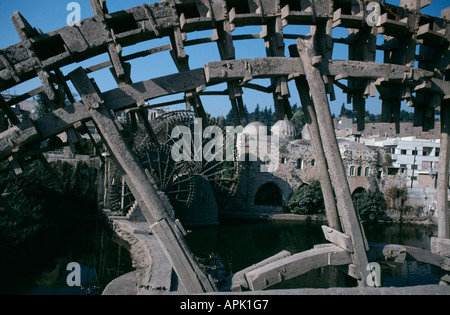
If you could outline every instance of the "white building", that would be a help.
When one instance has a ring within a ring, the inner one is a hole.
[[[399,172],[406,173],[407,182],[406,184],[408,188],[435,188],[436,176],[435,176],[439,169],[439,162],[440,142],[438,139],[434,140],[419,140],[414,137],[405,137],[403,138],[389,139],[378,141],[372,140],[374,141],[366,140],[365,145],[384,147],[391,156],[392,160],[392,167],[397,168]]]

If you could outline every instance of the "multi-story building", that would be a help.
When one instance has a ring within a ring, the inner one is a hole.
[[[366,144],[380,147],[384,147],[387,152],[391,157],[392,166],[391,167],[391,172],[397,172],[406,174],[406,184],[407,188],[435,188],[437,173],[439,169],[439,161],[440,143],[438,139],[434,140],[430,140],[418,139],[414,137],[402,137],[404,138],[389,139],[378,141],[365,141]]]

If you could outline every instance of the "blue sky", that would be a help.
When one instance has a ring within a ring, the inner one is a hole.
[[[67,17],[70,12],[66,10],[68,3],[73,2],[66,0],[22,0],[12,1],[0,0],[0,49],[12,45],[20,41],[11,21],[10,17],[14,11],[19,11],[29,22],[33,27],[41,29],[45,33],[65,26]],[[168,51],[132,61],[132,80],[136,82],[178,72]],[[215,43],[209,43],[185,48],[190,58],[190,65],[192,69],[203,67],[205,62],[221,60]],[[265,57],[264,40],[248,40],[235,42],[236,48],[236,55],[238,59],[244,58]],[[202,100],[207,112],[214,116],[227,114],[231,107],[227,96],[203,96]],[[244,101],[251,112],[258,103],[261,107],[273,107],[272,95],[244,88]],[[103,69],[92,75],[103,92],[117,87],[108,69]],[[145,42],[131,47],[124,48],[124,56],[134,52],[169,44],[168,38]],[[110,12],[114,12],[143,4],[143,0],[108,0],[107,4]],[[450,0],[434,0],[429,7],[422,9],[423,13],[439,17],[442,9],[450,6]],[[81,63],[62,68],[64,75],[80,66],[87,67],[108,60],[108,56],[104,54]],[[21,94],[40,86],[39,80],[34,79],[13,88],[8,92],[16,94]],[[340,89],[336,87],[337,100],[330,104],[332,112],[338,114],[342,103],[346,101],[346,96]],[[367,99],[367,109],[373,113],[381,113],[381,101],[376,97]],[[77,0],[81,7],[82,19],[93,15],[89,0]],[[289,26],[284,29],[285,34],[305,34],[309,33],[309,27],[301,26]],[[348,54],[345,46],[337,44],[334,50],[334,59],[347,59]],[[233,34],[245,34],[262,32],[260,25],[251,27],[237,28]],[[291,104],[301,104],[294,84],[290,81]],[[207,37],[212,36],[212,31],[188,33],[188,39]],[[182,94],[152,101],[153,104],[183,98]],[[333,37],[337,38],[346,36],[346,30],[341,28],[334,28]],[[222,91],[227,87],[223,84],[207,89],[211,91]],[[266,86],[270,84],[270,80],[255,80],[255,83]],[[286,46],[294,44],[295,40],[286,40]],[[173,109],[184,109],[184,105],[174,105]],[[382,62],[382,54],[378,53],[377,62]],[[398,6],[399,0],[387,1]],[[148,4],[160,1],[147,1]],[[349,103],[346,108],[352,108]]]

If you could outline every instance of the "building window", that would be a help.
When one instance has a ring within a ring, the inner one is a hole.
[[[432,147],[424,147],[423,150],[423,156],[430,156],[433,149]]]
[[[287,160],[285,157],[282,157],[281,160],[281,164],[286,164]]]
[[[406,155],[407,154],[407,150],[401,150],[401,155]]]
[[[436,148],[435,151],[435,156],[438,157],[439,157],[440,152],[440,148]]]
[[[417,170],[418,168],[418,166],[416,165],[411,165],[411,169],[413,170]]]
[[[350,176],[355,176],[355,168],[356,167],[352,166],[350,168]]]
[[[418,151],[416,150],[412,150],[412,155],[414,156],[418,155]]]
[[[357,176],[362,176],[362,168],[363,167],[359,166],[357,172]]]
[[[370,175],[370,167],[366,167],[365,170],[365,177],[369,177]]]
[[[314,158],[311,162],[311,164],[313,167],[316,166],[316,161]]]
[[[297,158],[297,169],[303,169],[303,159],[299,158],[298,160]]]

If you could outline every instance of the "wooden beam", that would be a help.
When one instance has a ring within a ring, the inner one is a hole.
[[[13,153],[18,148],[34,141],[40,141],[57,135],[70,129],[75,123],[90,120],[91,118],[89,111],[83,103],[79,102],[56,110],[33,122],[29,121],[22,123],[15,127],[0,134],[0,160],[3,160]],[[136,106],[136,100],[139,99],[149,100],[163,96],[185,92],[206,84],[203,69],[198,69],[190,71],[158,78],[128,85],[103,93],[102,98],[106,103],[109,110],[117,111]],[[96,106],[94,101],[93,106]]]
[[[315,56],[314,39],[306,40],[300,38],[297,42],[300,58],[307,78],[316,112],[319,128],[330,173],[338,205],[338,211],[340,215],[343,232],[351,238],[354,251],[352,257],[353,262],[359,269],[359,278],[358,282],[360,286],[367,286],[366,280],[368,273],[366,269],[368,262],[366,253],[365,238],[358,216],[354,207],[346,173],[334,131],[331,127],[333,123],[324,83],[322,77],[323,74],[311,63]]]
[[[351,239],[349,236],[338,231],[327,226],[323,225],[322,228],[324,235],[325,239],[326,239],[335,245],[351,253],[353,253],[353,247]]]
[[[444,101],[441,107],[441,130],[440,143],[439,166],[437,189],[437,201],[438,223],[438,238],[450,238],[450,218],[448,202],[449,176],[450,150],[449,152],[450,138],[450,101]]]
[[[414,85],[414,82],[430,81],[429,90],[450,98],[450,82],[441,80],[433,77],[434,72],[421,69],[411,68],[407,66],[391,64],[382,64],[374,62],[359,61],[329,60],[324,60],[320,66],[320,70],[323,75],[333,77],[337,76],[344,77],[349,80],[375,81],[383,78],[385,83],[390,82],[401,84],[405,84],[405,77],[408,77],[409,83]],[[295,73],[297,77],[305,74],[302,66],[299,62],[298,58],[274,57],[246,59],[211,62],[205,64],[205,74],[207,85],[210,85],[224,82],[242,80],[248,75],[248,68],[252,69],[251,75],[253,79],[266,78],[289,76]]]
[[[251,271],[252,271],[265,266],[266,265],[285,258],[291,256],[290,252],[283,250],[283,251],[260,262],[244,269],[234,274],[227,280],[231,282],[229,285],[231,291],[238,292],[242,291],[242,289],[249,289],[249,287],[245,275]]]
[[[245,274],[249,287],[253,291],[262,290],[283,281],[296,277],[314,269],[315,269],[327,266],[333,266],[346,265],[352,262],[351,256],[348,252],[337,246],[330,244],[326,246],[319,246],[311,250],[305,251],[276,261],[251,271]]]
[[[443,256],[450,257],[450,239],[446,238],[432,237],[431,240],[431,250],[432,252]]]
[[[321,188],[324,199],[325,206],[328,224],[335,229],[341,231],[341,226],[336,206],[335,197],[331,181],[329,175],[328,168],[317,120],[317,116],[310,95],[310,91],[308,83],[304,77],[300,77],[295,80],[298,92],[300,96],[301,103],[311,140],[312,145],[314,150],[317,162],[319,180],[321,184]],[[290,47],[291,55],[298,55],[297,47],[295,45]]]
[[[215,290],[213,286],[201,271],[182,237],[177,232],[176,224],[170,216],[164,203],[160,198],[125,139],[112,118],[110,112],[101,97],[96,93],[96,89],[81,67],[69,74],[72,82],[79,93],[93,120],[96,124],[112,157],[125,179],[148,223],[152,225],[152,229],[165,251],[187,293],[202,293]]]

